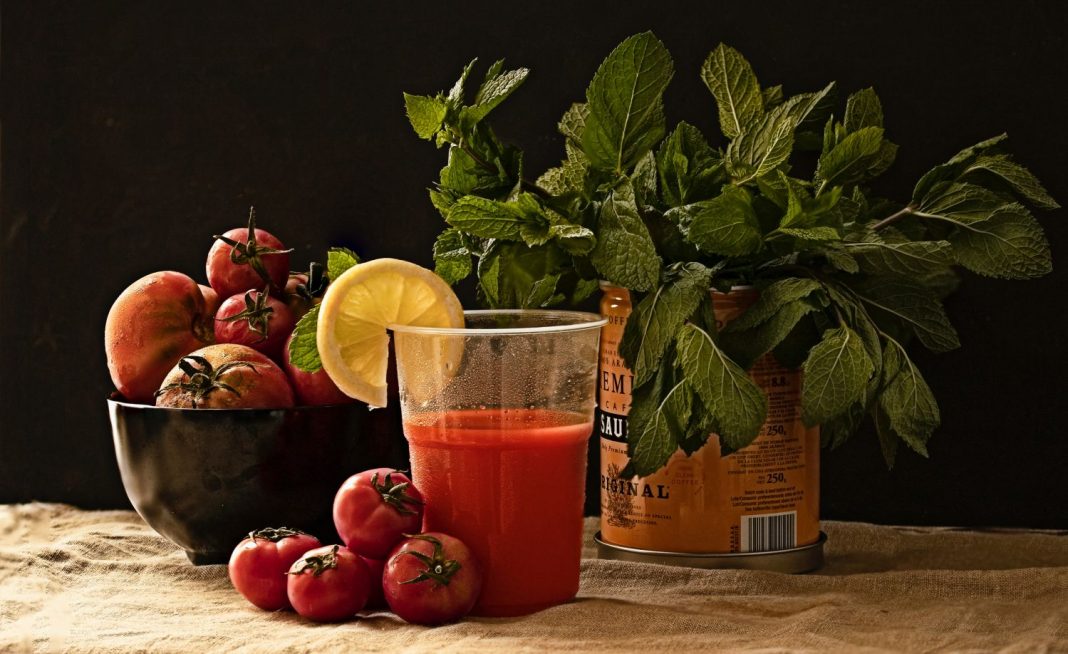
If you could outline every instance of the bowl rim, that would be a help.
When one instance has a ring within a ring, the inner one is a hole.
[[[364,403],[356,402],[322,405],[296,405],[288,407],[267,408],[263,407],[253,408],[192,408],[164,407],[148,404],[132,402],[126,399],[117,391],[113,391],[106,399],[109,405],[120,406],[127,408],[142,410],[154,410],[164,412],[174,412],[202,414],[216,412],[253,414],[258,413],[297,411],[312,411],[324,409],[331,409],[342,407],[359,406]]]

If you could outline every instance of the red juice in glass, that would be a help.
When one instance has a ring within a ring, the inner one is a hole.
[[[414,482],[425,497],[424,531],[443,531],[461,539],[473,549],[483,567],[485,582],[475,613],[498,616],[527,614],[572,599],[578,590],[587,445],[593,426],[585,415],[541,409],[452,410],[420,421],[424,424],[405,423],[404,430],[409,441]]]
[[[511,311],[465,311],[465,328],[393,327],[405,435],[409,442],[413,481],[425,497],[424,530],[446,532],[464,541],[475,553],[483,569],[483,587],[474,614],[492,616],[525,615],[572,599],[579,590],[587,445],[593,426],[600,327],[606,322],[594,313],[533,310]]]

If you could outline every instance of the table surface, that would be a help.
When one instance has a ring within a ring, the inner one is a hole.
[[[1068,532],[891,527],[826,521],[828,564],[818,573],[796,576],[767,572],[687,569],[595,559],[591,537],[597,521],[588,519],[580,594],[574,602],[521,618],[497,619],[473,618],[433,629],[407,625],[389,613],[379,611],[340,625],[313,625],[288,612],[268,613],[253,608],[232,590],[223,566],[191,567],[182,551],[151,531],[133,511],[91,512],[56,504],[0,505],[0,651],[151,652],[374,651],[687,651],[714,649],[781,651],[1068,651]]]

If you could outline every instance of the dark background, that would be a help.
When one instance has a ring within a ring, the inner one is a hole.
[[[249,204],[256,204],[261,223],[297,249],[294,266],[302,266],[330,245],[349,245],[368,258],[395,256],[426,264],[441,221],[425,195],[445,155],[414,136],[404,116],[401,91],[428,93],[450,87],[463,64],[476,55],[534,69],[524,88],[493,116],[500,137],[522,144],[534,174],[558,161],[563,147],[554,125],[569,103],[580,99],[601,59],[626,35],[652,28],[674,54],[677,72],[666,101],[669,120],[687,119],[715,135],[714,103],[696,75],[706,54],[722,39],[749,56],[763,84],[785,83],[787,93],[814,90],[835,78],[844,92],[874,85],[883,98],[889,136],[903,147],[881,190],[905,199],[923,171],[977,140],[1008,130],[1011,149],[1045,181],[1055,198],[1068,202],[1065,74],[1068,16],[1063,3],[720,3],[440,3],[421,5],[382,2],[267,10],[260,4],[219,3],[211,8],[135,2],[66,3],[4,2],[2,20],[2,200],[0,254],[0,501],[59,500],[89,507],[127,506],[113,456],[104,398],[110,390],[101,337],[107,307],[126,284],[151,271],[173,268],[201,278],[211,234],[243,224]],[[903,449],[896,470],[887,472],[868,430],[822,460],[824,517],[902,523],[1068,527],[1064,465],[1068,460],[1061,404],[1066,348],[1064,311],[1068,234],[1061,211],[1041,217],[1049,232],[1057,271],[1044,279],[1020,284],[970,277],[948,305],[965,346],[944,356],[915,355],[942,405],[944,421],[926,461]]]

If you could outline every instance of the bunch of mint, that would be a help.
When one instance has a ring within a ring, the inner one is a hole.
[[[940,301],[956,287],[955,265],[991,277],[1025,280],[1051,271],[1048,241],[1025,203],[1045,210],[1059,207],[1033,175],[1003,151],[1004,134],[967,148],[923,176],[906,204],[873,196],[867,184],[893,164],[898,146],[885,138],[881,103],[872,88],[850,94],[840,114],[834,86],[786,97],[782,86],[762,87],[747,60],[722,43],[706,59],[700,76],[715,98],[725,147],[713,147],[698,128],[682,121],[668,132],[661,97],[673,75],[672,58],[657,37],[645,32],[625,40],[602,62],[586,92],[586,103],[574,103],[559,122],[567,159],[531,182],[525,175],[522,151],[499,140],[484,119],[526,80],[527,69],[504,71],[502,61],[491,66],[470,103],[467,88],[474,61],[448,93],[429,96],[404,95],[408,116],[418,135],[448,149],[448,161],[429,196],[449,226],[433,247],[437,273],[452,284],[476,273],[481,301],[492,307],[541,307],[585,299],[602,279],[635,292],[637,304],[627,323],[621,350],[635,377],[628,436],[631,465],[624,475],[656,472],[678,448],[692,454],[715,432],[725,452],[744,448],[759,434],[767,412],[767,399],[745,371],[769,351],[784,365],[803,368],[802,415],[807,425],[821,425],[824,446],[844,443],[867,415],[873,419],[887,464],[892,467],[900,441],[926,457],[926,443],[940,422],[938,404],[905,347],[912,338],[937,353],[960,346]],[[757,303],[719,332],[712,316],[710,288],[728,291],[734,285],[752,285],[761,291]]]

